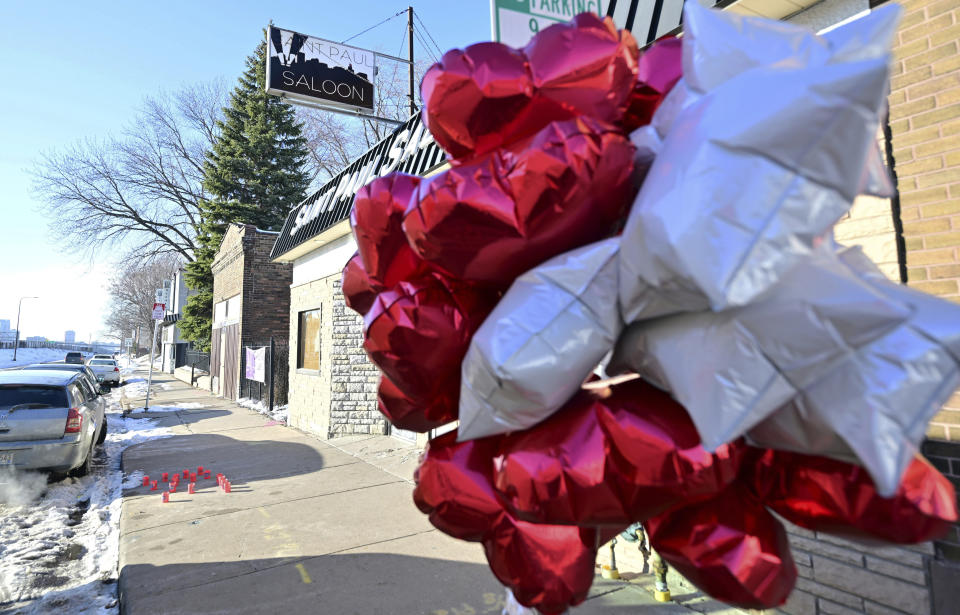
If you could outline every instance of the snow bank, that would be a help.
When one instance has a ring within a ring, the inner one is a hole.
[[[196,402],[185,402],[187,403],[182,403],[176,406],[156,406],[152,405],[148,408],[150,413],[157,412],[175,412],[183,410],[205,408],[204,404]],[[138,412],[143,410],[143,407],[131,409],[133,413]]]
[[[288,405],[274,406],[273,412],[270,412],[266,404],[261,401],[248,398],[241,398],[236,401],[237,404],[254,410],[261,414],[268,416],[272,419],[286,424],[288,415]]]
[[[41,348],[19,348],[17,351],[17,360],[13,361],[14,349],[0,349],[0,368],[4,368],[28,365],[34,363],[41,363],[55,361],[61,361],[65,358],[67,351],[59,349]],[[90,356],[88,352],[84,356]]]
[[[139,472],[124,477],[120,468],[122,450],[129,446],[152,439],[172,435],[167,428],[158,427],[152,419],[125,417],[121,414],[119,390],[108,395],[108,434],[102,450],[97,452],[91,474],[82,478],[68,478],[48,485],[45,478],[37,480],[38,473],[21,473],[7,492],[13,496],[7,504],[0,504],[0,609],[8,608],[17,613],[36,615],[51,613],[81,613],[115,615],[118,611],[116,587],[122,490],[140,484],[142,477]]]

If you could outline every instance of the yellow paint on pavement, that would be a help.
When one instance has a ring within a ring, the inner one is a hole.
[[[295,567],[296,567],[300,574],[302,582],[305,584],[309,584],[313,582],[312,581],[308,573],[302,563],[298,563]]]

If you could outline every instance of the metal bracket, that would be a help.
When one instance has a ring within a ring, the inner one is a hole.
[[[331,112],[361,119],[367,119],[387,123],[396,126],[401,126],[409,120],[397,120],[365,113],[355,110],[343,109],[316,104],[309,103],[296,98],[289,97],[285,94],[282,94],[278,97],[290,104],[318,110]]]

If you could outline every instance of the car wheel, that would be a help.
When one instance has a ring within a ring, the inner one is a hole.
[[[107,432],[107,420],[105,416],[104,417],[102,426],[96,442],[97,445],[102,445],[106,438]]]
[[[93,450],[94,445],[92,444],[84,461],[81,465],[73,469],[69,473],[71,477],[82,477],[88,475],[91,469],[92,464]]]

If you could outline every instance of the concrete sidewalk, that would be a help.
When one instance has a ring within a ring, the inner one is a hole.
[[[490,573],[479,545],[454,540],[435,530],[411,502],[412,478],[419,452],[394,439],[380,436],[351,437],[325,442],[274,422],[261,415],[162,374],[156,377],[151,406],[172,406],[199,401],[203,408],[150,414],[177,435],[131,447],[123,453],[124,472],[143,471],[152,478],[200,465],[231,478],[232,494],[219,493],[213,480],[199,483],[196,494],[186,494],[186,484],[163,505],[160,492],[137,487],[124,493],[120,526],[120,596],[122,612],[132,615],[164,613],[250,613],[411,614],[462,615],[500,612],[505,591]],[[692,613],[677,603],[655,603],[649,575],[630,582],[596,580],[590,599],[574,613]],[[133,408],[144,405],[142,399],[131,399]]]

